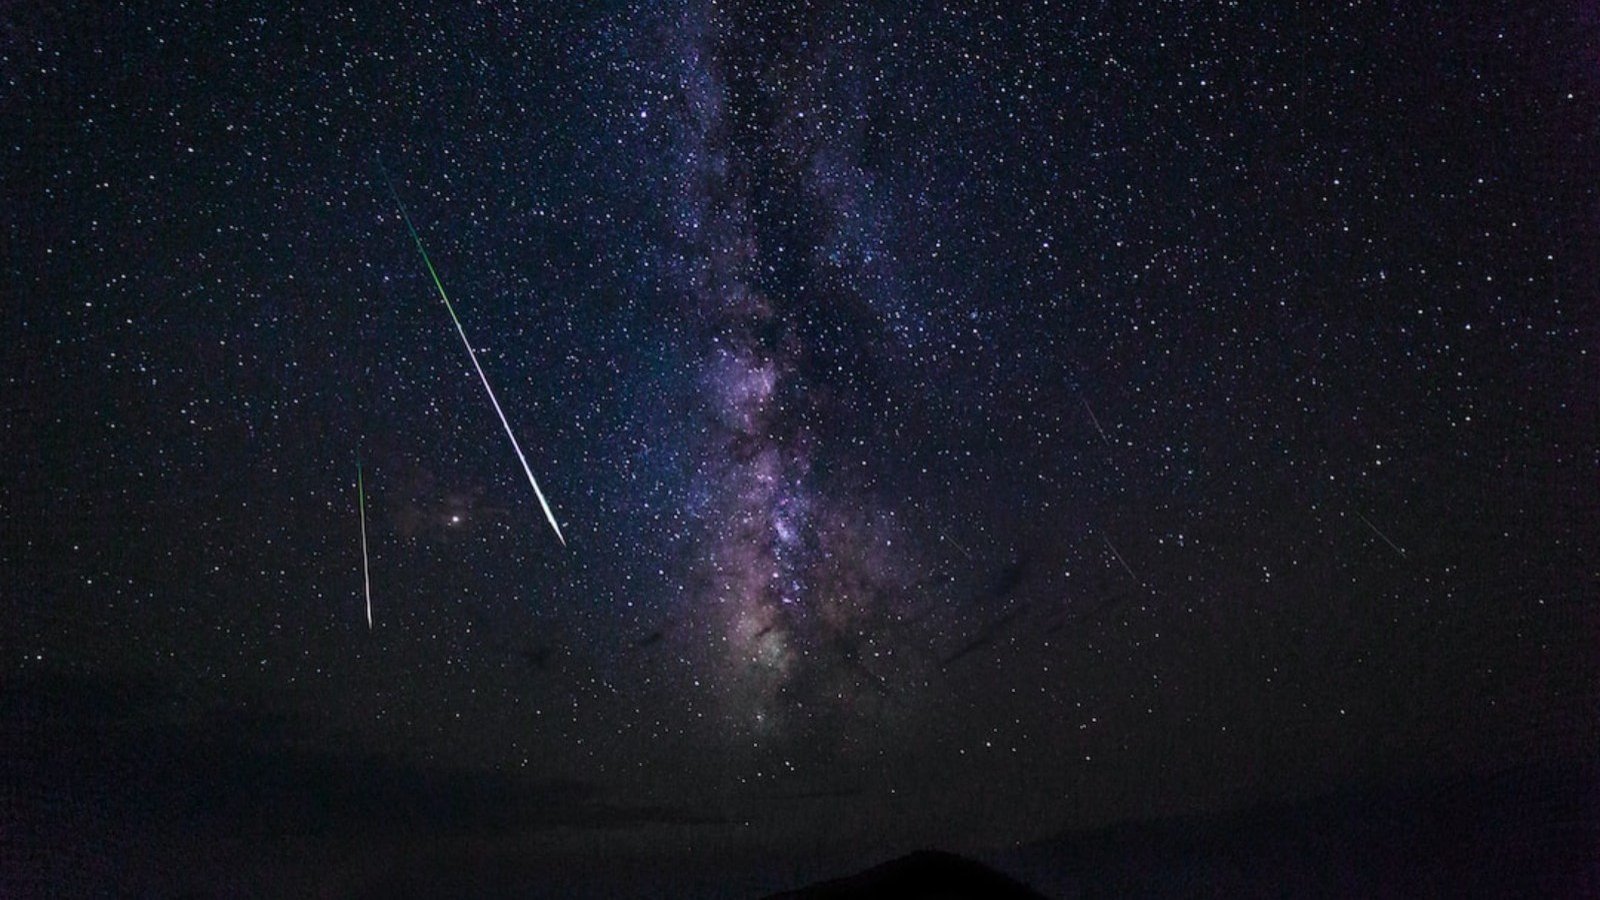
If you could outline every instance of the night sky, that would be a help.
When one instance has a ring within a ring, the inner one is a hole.
[[[41,878],[104,884],[352,884],[418,852],[543,861],[577,879],[621,861],[680,872],[751,870],[760,887],[930,845],[972,854],[1070,830],[1302,800],[1365,783],[1411,783],[1595,755],[1600,736],[1600,11],[1586,3],[747,4],[730,2],[322,5],[305,14],[243,4],[22,3],[0,8],[0,438],[7,452],[0,488],[0,714],[8,852]],[[568,542],[556,540],[384,179],[387,171]],[[357,464],[365,486],[373,627],[365,619]]]

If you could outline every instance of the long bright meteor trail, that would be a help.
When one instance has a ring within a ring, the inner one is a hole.
[[[475,352],[436,272],[404,205],[387,173],[380,164],[380,168],[389,191],[393,197],[426,267],[466,348],[473,365],[482,383],[537,497],[543,511],[563,547],[566,543],[551,509],[536,480],[515,435],[479,362]]]
[[[364,486],[361,467],[358,460],[357,466],[358,482],[358,504],[360,513],[363,571],[366,608],[366,616],[370,631],[373,626],[370,585],[370,578],[367,535],[365,521]]]

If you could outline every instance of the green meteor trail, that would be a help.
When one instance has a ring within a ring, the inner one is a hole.
[[[371,631],[373,625],[370,586],[370,580],[368,546],[365,518],[364,487],[361,467],[359,459],[357,463],[358,487],[358,504],[360,515],[363,571],[367,622]]]
[[[387,173],[380,162],[380,171],[416,246],[474,366],[534,491],[545,516],[563,547],[566,543],[552,511],[532,472],[524,454],[469,341],[463,327],[404,205]]]

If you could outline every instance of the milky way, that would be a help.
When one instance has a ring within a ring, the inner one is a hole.
[[[792,717],[816,717],[820,708],[859,707],[862,693],[886,694],[900,667],[887,636],[880,632],[907,602],[909,545],[888,515],[855,492],[848,476],[819,472],[817,426],[829,414],[829,379],[796,322],[808,317],[807,304],[861,304],[862,298],[840,287],[866,263],[850,250],[872,238],[847,234],[860,217],[845,198],[862,176],[836,158],[857,148],[818,133],[841,119],[835,87],[803,60],[793,73],[777,71],[779,64],[724,52],[732,30],[764,27],[759,20],[732,21],[709,3],[687,8],[670,45],[680,65],[682,166],[677,177],[681,253],[696,262],[682,275],[701,346],[699,380],[710,421],[695,472],[697,516],[705,545],[700,597],[726,672],[725,695],[734,729],[768,737]],[[800,78],[775,96],[749,97],[753,83]],[[776,284],[771,275],[780,264],[798,268],[801,277]],[[810,210],[811,222],[799,222],[776,211],[785,206]],[[771,34],[774,41],[801,42],[806,25],[801,32]]]

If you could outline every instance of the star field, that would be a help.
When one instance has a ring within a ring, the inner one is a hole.
[[[1596,397],[1599,38],[1584,4],[1397,10],[1374,4],[874,5],[682,3],[337,5],[299,13],[224,7],[23,4],[0,14],[4,310],[0,569],[8,586],[0,671],[14,698],[56,683],[143,697],[109,719],[113,733],[242,734],[270,760],[293,749],[408,771],[500,779],[552,818],[518,825],[559,858],[809,859],[937,844],[966,852],[1112,822],[1303,798],[1343,786],[1594,755],[1600,418]],[[556,543],[384,184],[389,172],[567,539]],[[374,627],[364,621],[356,461],[365,475]],[[14,701],[6,727],[42,748],[57,734]],[[154,826],[208,852],[193,818],[168,809]],[[322,851],[343,872],[376,850]]]

